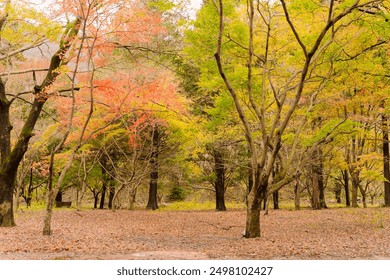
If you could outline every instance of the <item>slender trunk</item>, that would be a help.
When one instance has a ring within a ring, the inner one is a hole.
[[[151,210],[155,210],[158,209],[157,191],[158,183],[158,162],[159,148],[158,150],[160,138],[159,132],[157,127],[156,127],[153,132],[152,141],[152,149],[150,161],[151,173],[150,172],[149,194],[148,202],[146,208]]]
[[[298,180],[297,180],[295,185],[294,188],[294,200],[295,210],[300,210],[300,193]]]
[[[157,185],[158,179],[158,169],[157,165],[155,161],[151,161],[151,168],[152,168],[150,176],[149,191],[149,195],[148,202],[146,208],[152,210],[157,210],[158,208],[157,192],[157,188],[158,184]]]
[[[99,209],[104,209],[105,199],[106,192],[107,188],[106,183],[104,180],[103,183],[101,194],[101,197],[99,207]]]
[[[384,205],[388,207],[390,206],[390,162],[389,157],[390,159],[389,148],[389,137],[388,120],[387,116],[384,114],[382,114],[382,122],[383,142],[383,146],[382,150],[383,152],[383,164],[385,181],[384,182]]]
[[[111,209],[115,208],[113,201],[114,200],[115,192],[115,187],[111,184],[113,184],[112,179],[113,178],[110,178],[110,182],[109,195],[108,208]]]
[[[98,201],[99,192],[95,193],[97,194],[93,193],[94,199],[94,209],[97,209]]]
[[[336,202],[340,204],[341,202],[341,189],[342,191],[341,183],[337,181],[336,183],[335,181],[335,186],[334,190],[336,201]]]
[[[358,171],[354,170],[351,175],[352,181],[352,195],[351,197],[352,207],[357,208],[358,206],[358,200],[357,202],[358,195],[358,191],[360,182],[359,175]]]
[[[317,210],[321,209],[319,194],[319,190],[318,177],[319,177],[317,172],[313,170],[312,179],[312,186],[313,190],[312,191],[312,196],[311,200],[312,208],[313,210]]]
[[[136,198],[137,188],[129,188],[129,208],[127,209],[131,210],[135,210],[135,202]]]
[[[321,154],[319,165],[319,173],[318,180],[319,192],[320,208],[324,208],[326,209],[327,207],[325,199],[325,191],[324,178],[324,174],[322,158],[322,151]]]
[[[227,210],[225,204],[225,166],[223,160],[223,156],[222,152],[217,149],[213,149],[214,165],[214,170],[216,177],[214,184],[216,195],[216,210],[221,211],[225,211]]]
[[[366,195],[366,190],[361,186],[359,186],[360,191],[362,198],[363,208],[367,208]]]
[[[60,192],[54,193],[53,188],[53,176],[54,162],[54,158],[55,150],[51,151],[50,160],[49,171],[48,186],[46,200],[46,214],[44,218],[43,235],[51,235],[51,221],[53,208],[56,198],[61,199],[61,203],[62,201],[62,193]]]
[[[87,185],[88,184],[84,181],[83,180],[81,190],[77,200],[77,210],[80,211],[81,209],[82,201],[85,194],[86,189]]]
[[[345,170],[342,172],[343,176],[344,186],[346,202],[346,206],[349,207],[351,206],[350,196],[349,179],[349,174],[347,170]]]
[[[273,201],[274,209],[279,209],[279,192],[277,191],[273,193]]]
[[[102,181],[102,186],[101,197],[100,202],[99,209],[104,209],[105,199],[108,183],[108,176],[106,168],[107,168],[106,164],[106,160],[105,157],[102,157],[101,165]]]

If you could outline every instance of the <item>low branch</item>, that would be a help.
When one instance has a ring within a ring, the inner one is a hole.
[[[12,56],[14,56],[27,50],[40,46],[46,42],[46,39],[42,39],[35,42],[32,44],[27,45],[3,55],[0,55],[0,60],[3,60]]]
[[[48,68],[41,68],[39,69],[33,69],[23,70],[8,72],[0,73],[0,77],[1,76],[16,75],[29,73],[34,72],[40,72],[47,71],[50,69]]]

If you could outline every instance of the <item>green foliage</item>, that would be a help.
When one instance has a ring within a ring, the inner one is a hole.
[[[9,5],[7,13],[8,11],[7,25],[0,32],[0,37],[12,45],[24,45],[33,44],[36,42],[45,38],[51,41],[57,40],[62,30],[60,24],[46,17],[43,13],[26,6],[22,4],[23,5]]]
[[[165,0],[152,0],[147,3],[150,8],[155,9],[160,12],[166,12],[174,8],[175,7],[175,3],[173,1]]]
[[[175,186],[171,188],[169,196],[169,200],[172,201],[181,201],[185,200],[186,196],[187,196],[187,192],[186,191],[183,187],[179,186]]]

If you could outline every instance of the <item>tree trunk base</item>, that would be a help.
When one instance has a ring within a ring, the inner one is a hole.
[[[0,227],[13,227],[16,225],[14,219],[13,213],[12,202],[6,203],[8,202],[3,202],[5,203],[0,204]]]

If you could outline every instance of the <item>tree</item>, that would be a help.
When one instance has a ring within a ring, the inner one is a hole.
[[[13,194],[15,186],[15,180],[18,168],[23,156],[27,150],[29,141],[34,132],[34,128],[41,113],[44,105],[51,95],[50,88],[53,84],[59,75],[58,68],[67,64],[67,54],[79,29],[79,20],[77,19],[67,24],[59,45],[58,51],[52,56],[48,70],[44,79],[41,83],[34,86],[33,90],[29,90],[29,93],[33,94],[33,99],[28,116],[25,121],[22,129],[14,145],[11,145],[11,136],[12,126],[10,122],[11,115],[10,110],[12,104],[17,99],[19,95],[14,95],[9,99],[6,87],[2,78],[0,78],[0,117],[2,120],[0,127],[1,151],[0,180],[0,226],[15,226],[13,211]],[[7,52],[3,59],[20,54],[25,50],[30,49],[38,45],[44,38],[40,37],[39,41],[33,38],[34,44],[27,44],[13,50],[16,45],[12,46]],[[8,17],[8,9],[10,9],[10,1],[8,1],[5,7],[5,11],[0,20],[2,32],[4,36]],[[17,29],[20,35],[25,31],[22,29]],[[27,72],[34,73],[34,71],[28,71]]]
[[[251,187],[249,185],[245,237],[250,238],[260,236],[260,209],[261,201],[267,197],[269,192],[273,192],[281,186],[295,179],[297,174],[287,175],[283,167],[281,174],[283,179],[279,181],[277,186],[270,184],[269,179],[283,144],[282,138],[300,102],[305,95],[309,98],[314,95],[313,91],[306,92],[308,79],[318,67],[318,62],[324,53],[333,43],[338,31],[350,22],[347,16],[360,16],[359,10],[366,10],[378,4],[382,1],[368,1],[361,4],[359,0],[349,4],[342,4],[332,0],[327,3],[309,3],[302,1],[287,4],[284,0],[280,1],[282,10],[285,17],[288,28],[300,50],[300,54],[294,53],[292,57],[299,58],[301,62],[293,66],[294,70],[286,74],[286,78],[281,85],[280,73],[277,82],[273,71],[275,67],[275,61],[271,60],[272,50],[271,32],[276,32],[278,26],[273,24],[275,10],[280,7],[274,4],[258,2],[256,7],[254,1],[249,1],[246,9],[248,16],[248,43],[244,45],[247,52],[245,65],[247,66],[246,91],[247,102],[243,102],[239,90],[230,77],[231,73],[226,55],[223,51],[229,43],[225,43],[228,36],[226,32],[225,10],[232,9],[231,3],[229,6],[220,0],[216,6],[219,19],[219,27],[215,57],[219,73],[232,98],[244,129],[249,151],[253,177]],[[318,19],[309,36],[305,33],[305,13],[315,11],[323,20]],[[263,21],[266,37],[261,41],[265,43],[260,46],[255,39],[256,34],[255,15]],[[254,130],[245,104],[249,104],[249,109],[255,116],[260,130]],[[298,12],[302,13],[299,20],[294,22],[291,13]],[[262,55],[257,52],[258,47],[262,47]],[[256,77],[260,77],[261,83],[257,82]],[[260,132],[260,137],[255,136],[258,131]],[[279,21],[279,27],[284,26]],[[259,63],[255,64],[258,58]],[[321,87],[317,84],[317,89]],[[290,151],[294,154],[294,150]]]
[[[390,164],[389,157],[390,159],[389,146],[389,135],[388,137],[389,132],[388,119],[387,117],[383,112],[382,117],[382,126],[383,142],[383,146],[382,150],[383,154],[383,165],[384,179],[385,177],[384,184],[384,202],[385,206],[390,206]]]

